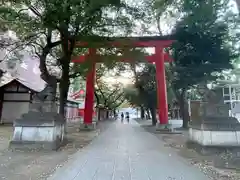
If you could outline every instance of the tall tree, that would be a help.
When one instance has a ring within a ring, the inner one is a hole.
[[[92,44],[93,39],[89,38],[91,36],[98,36],[114,34],[115,29],[119,28],[123,31],[129,31],[129,27],[133,24],[133,19],[140,18],[143,11],[128,4],[122,1],[118,0],[97,1],[93,0],[65,0],[61,1],[51,0],[50,1],[42,0],[36,1],[24,0],[14,1],[10,0],[4,2],[0,9],[0,16],[1,14],[0,24],[5,23],[8,29],[13,31],[16,33],[19,40],[17,45],[22,44],[33,47],[40,58],[40,69],[42,73],[42,78],[48,83],[50,83],[51,75],[48,70],[46,61],[50,53],[55,49],[59,49],[57,58],[55,60],[57,65],[59,65],[61,70],[60,87],[60,113],[64,115],[64,104],[65,104],[68,92],[70,72],[70,63],[75,46],[77,41],[86,41]]]
[[[123,84],[122,84],[118,82],[112,82],[110,83],[105,81],[104,79],[107,72],[108,71],[110,70],[109,67],[104,64],[98,64],[98,67],[96,73],[96,77],[95,96],[97,106],[101,105],[103,107],[114,111],[117,108],[123,103],[125,99],[123,97]]]
[[[186,93],[188,89],[201,82],[215,80],[217,77],[215,72],[221,72],[222,70],[232,68],[232,59],[234,55],[231,50],[233,49],[226,43],[229,38],[229,30],[228,25],[224,20],[222,14],[223,7],[226,7],[226,3],[219,0],[214,1],[210,0],[203,1],[197,0],[184,1],[183,9],[186,15],[177,24],[175,28],[176,41],[171,48],[174,61],[171,65],[171,73],[172,71],[171,83],[180,106],[180,110],[183,121],[183,127],[187,127],[189,118],[186,103]]]
[[[154,66],[149,64],[144,68],[142,72],[139,72],[137,75],[136,88],[137,88],[139,92],[139,96],[143,99],[144,105],[147,109],[148,110],[150,110],[152,119],[152,125],[156,125],[157,121],[156,117],[157,101],[156,82],[155,78],[156,72],[155,68]]]
[[[126,89],[125,90],[125,97],[131,104],[136,106],[143,107],[148,111],[149,110],[151,114],[152,120],[152,125],[156,125],[157,121],[156,119],[157,101],[157,96],[156,75],[156,70],[154,65],[150,64],[146,64],[144,68],[140,71],[136,73],[136,79],[134,87]],[[168,101],[171,102],[173,98],[171,90],[168,85],[167,89],[168,93]]]

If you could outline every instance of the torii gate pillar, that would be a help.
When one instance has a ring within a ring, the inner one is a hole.
[[[85,102],[84,115],[84,119],[82,125],[81,123],[80,129],[90,130],[96,128],[96,122],[93,122],[94,104],[94,89],[96,70],[96,63],[93,61],[87,75],[86,84],[86,91]],[[89,48],[89,56],[94,57],[96,54],[96,49],[92,48]]]
[[[156,59],[155,63],[156,67],[156,77],[157,87],[158,105],[158,109],[159,121],[160,125],[167,125],[168,123],[168,104],[167,99],[166,80],[165,72],[164,59],[164,55],[163,48],[161,47],[155,47],[155,51]]]

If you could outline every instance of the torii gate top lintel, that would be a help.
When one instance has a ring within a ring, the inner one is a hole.
[[[81,41],[76,42],[76,47],[87,47],[91,48],[112,47],[122,47],[120,46],[129,47],[127,46],[132,47],[164,47],[162,48],[168,47],[174,42],[173,37],[174,36],[151,36],[131,37],[108,37],[90,36],[86,36],[88,37],[83,37]]]

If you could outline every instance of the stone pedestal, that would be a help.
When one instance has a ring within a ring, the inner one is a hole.
[[[95,130],[98,122],[97,118],[93,118],[92,123],[88,124],[84,123],[84,121],[82,118],[80,121],[80,130],[87,130],[85,131],[91,130]]]
[[[181,132],[175,130],[171,124],[167,124],[165,125],[158,123],[156,125],[156,133],[165,134],[181,134]]]
[[[189,134],[189,140],[203,146],[227,147],[240,146],[240,124],[236,118],[232,117],[228,117],[228,109],[227,105],[221,104],[212,104],[210,107],[210,104],[202,103],[199,109],[199,115],[197,119],[192,119],[190,123]]]
[[[98,122],[97,118],[93,118],[92,123],[93,121],[96,125]],[[84,119],[82,117],[80,120],[80,124],[84,124]]]
[[[14,132],[13,137],[9,145],[11,149],[38,149],[53,150],[57,150],[64,141],[65,125],[65,121],[64,117],[57,113],[56,100],[56,94],[57,82],[56,77],[50,75],[46,77],[44,75],[41,77],[47,78],[48,83],[44,89],[40,92],[34,94],[32,104],[31,102],[29,109],[31,110],[27,113],[23,114],[21,118],[14,121]]]
[[[156,132],[157,132],[161,133],[160,132],[164,133],[164,132],[168,133],[173,131],[172,126],[172,125],[168,123],[169,124],[160,124],[159,118],[157,117]]]
[[[97,129],[96,128],[96,122],[92,122],[91,124],[86,124],[82,122],[80,124],[80,130],[88,131],[93,130]]]
[[[14,121],[14,132],[12,140],[10,142],[9,147],[12,149],[40,149],[53,150],[57,150],[63,142],[64,138],[64,133],[65,121],[63,117],[57,113],[53,112],[37,112],[31,111],[26,114],[23,115],[22,118],[18,119]]]
[[[163,124],[165,125],[158,123],[156,125],[156,131],[172,131],[172,129],[171,124]]]

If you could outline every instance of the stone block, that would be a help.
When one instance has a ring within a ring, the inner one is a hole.
[[[22,118],[18,119],[14,121],[14,133],[11,141],[10,142],[9,147],[12,149],[41,149],[54,150],[58,149],[63,142],[64,140],[65,121],[63,117],[57,113],[49,112],[43,112],[45,113],[37,112],[33,112],[31,111],[26,114],[23,115]]]
[[[198,106],[193,106],[197,108],[190,112],[195,112],[196,116],[191,116],[191,118],[197,118],[195,119],[191,119],[189,131],[189,140],[198,144],[204,147],[222,147],[226,148],[231,147],[240,147],[240,124],[237,119],[233,117],[229,117],[229,106],[220,101],[219,103],[208,101],[210,102],[198,102]]]
[[[93,118],[92,121],[93,123],[94,121],[97,125],[98,121],[97,118]],[[81,124],[84,124],[84,118],[81,118],[80,121]]]
[[[181,134],[181,132],[175,131],[172,125],[173,124],[163,124],[165,125],[158,123],[156,125],[156,133],[165,134]]]
[[[190,142],[193,142],[193,134],[192,136],[193,132],[193,129],[191,128],[189,128],[188,133],[188,138]]]
[[[171,131],[172,127],[171,129],[171,124],[163,124],[157,123],[156,126],[156,130],[159,131]]]
[[[213,144],[221,146],[223,145],[228,146],[239,146],[240,144],[238,144],[236,133],[235,131],[212,131],[208,132],[211,133],[212,144],[215,145]]]
[[[201,145],[202,146],[229,147],[240,147],[240,131],[213,131],[201,129],[189,128],[189,141],[191,141]]]
[[[236,135],[238,144],[240,144],[240,131],[236,131]]]
[[[15,141],[11,140],[9,144],[9,148],[13,150],[31,150],[29,151],[34,150],[58,150],[58,149],[61,145],[62,143],[59,141],[50,142],[44,141],[39,142],[33,141]]]
[[[91,124],[80,123],[80,130],[88,131],[93,130],[97,129],[96,128],[96,122],[92,122]]]
[[[198,141],[201,141],[201,144],[205,146],[209,145],[207,144],[212,144],[213,139],[212,141],[211,131],[202,131],[200,132],[196,131],[196,133],[198,137]]]

